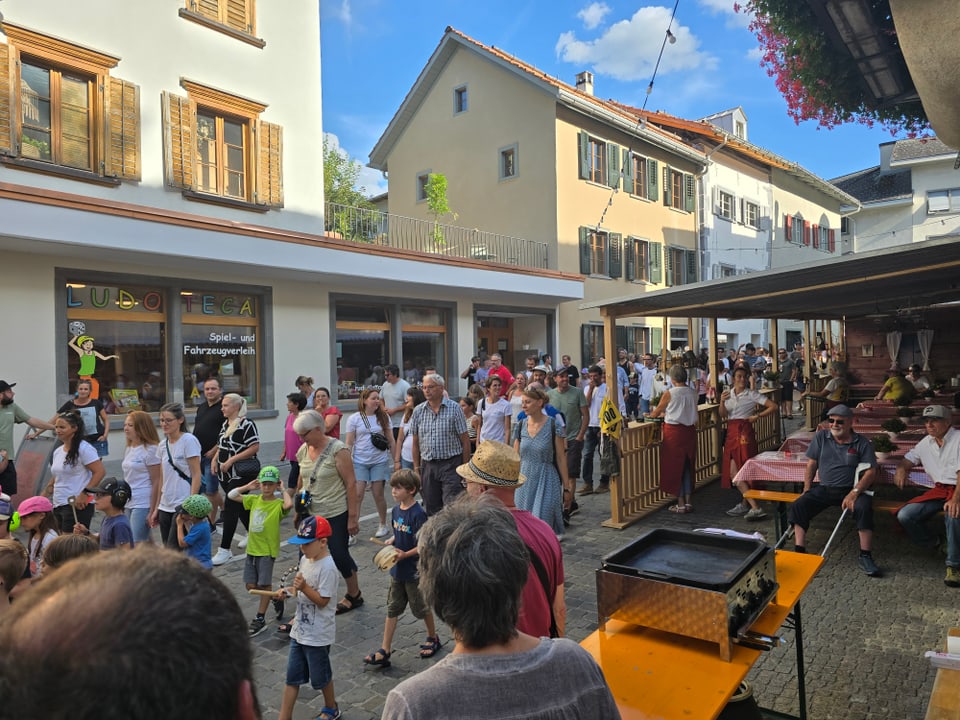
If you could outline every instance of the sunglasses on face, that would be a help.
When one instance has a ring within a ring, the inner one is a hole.
[[[828,418],[828,424],[841,426],[846,424],[846,420],[839,418]]]

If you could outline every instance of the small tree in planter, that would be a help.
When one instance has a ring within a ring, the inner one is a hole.
[[[896,413],[898,417],[904,417],[908,418],[912,417],[917,413],[914,409],[908,406],[902,406],[897,409]]]
[[[872,440],[873,447],[878,460],[884,460],[891,453],[895,452],[898,448],[887,435],[881,434],[874,437]]]
[[[899,417],[894,417],[883,421],[880,426],[883,430],[896,435],[906,430],[906,424]]]
[[[429,173],[425,188],[426,200],[429,211],[434,217],[433,239],[436,246],[441,247],[446,245],[440,221],[445,215],[452,215],[453,219],[457,220],[458,214],[450,208],[447,197],[447,178],[442,174]]]

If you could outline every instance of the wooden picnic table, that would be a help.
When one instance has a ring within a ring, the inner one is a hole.
[[[735,476],[734,481],[745,481],[752,484],[761,482],[772,483],[803,483],[807,459],[804,454],[782,451],[767,451],[747,460]],[[875,482],[881,484],[893,484],[896,469],[902,456],[894,456],[878,463],[878,472]],[[934,486],[934,482],[922,468],[916,466],[908,475],[909,484],[921,487],[930,488]],[[813,482],[819,482],[816,475]]]

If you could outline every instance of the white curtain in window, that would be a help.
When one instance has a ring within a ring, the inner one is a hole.
[[[923,361],[923,371],[929,371],[929,359],[934,331],[930,329],[917,330],[918,343]]]
[[[886,339],[888,353],[891,360],[891,369],[897,368],[897,360],[902,337],[902,333],[898,331],[887,332]]]

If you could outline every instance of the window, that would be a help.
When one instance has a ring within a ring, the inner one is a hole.
[[[121,180],[140,180],[140,136],[139,87],[110,75],[119,58],[3,22],[2,28],[9,42],[0,46],[0,78],[10,78],[10,83],[0,82],[0,156],[8,163],[70,177],[116,185]]]
[[[932,191],[928,191],[927,195],[928,209],[928,214],[949,213],[960,212],[960,188]]]
[[[261,391],[262,369],[257,359],[269,353],[261,336],[261,313],[266,296],[260,291],[176,287],[172,281],[132,278],[131,282],[103,281],[75,275],[65,281],[66,316],[72,336],[68,344],[66,390],[74,390],[77,377],[94,376],[108,412],[123,413],[137,408],[156,413],[163,404],[182,395],[186,406],[203,403],[202,382],[209,376],[218,376],[225,392],[239,393],[252,405],[262,404]],[[88,350],[101,354],[104,358],[80,352]]]
[[[518,174],[518,149],[516,144],[509,147],[499,150],[499,180],[515,178]]]
[[[733,277],[737,275],[736,267],[724,264],[720,264],[718,268],[717,276],[720,278],[724,278]]]
[[[818,226],[819,234],[819,241],[817,246],[824,251],[833,252],[830,248],[830,240],[831,232],[829,228],[822,226]]]
[[[798,215],[794,216],[790,215],[784,215],[784,219],[785,241],[799,245],[804,244],[805,238],[805,224],[802,216]]]
[[[466,112],[468,109],[468,99],[467,86],[463,85],[454,89],[454,115]]]
[[[255,0],[186,0],[185,7],[179,11],[180,16],[260,48],[265,47],[265,42],[255,36]]]
[[[621,149],[616,144],[604,142],[581,131],[578,135],[579,167],[579,177],[583,179],[612,187],[619,187],[620,171],[620,159]]]
[[[748,226],[756,229],[760,229],[760,207],[755,203],[745,200],[743,203],[743,223]]]
[[[580,227],[580,265],[581,273],[585,275],[602,276],[617,278],[622,277],[622,235],[617,233],[610,233],[603,231],[597,231],[593,228]]]
[[[735,121],[735,131],[734,133],[736,137],[741,139],[745,139],[745,124],[741,121]]]
[[[653,283],[662,283],[662,244],[639,238],[630,238],[627,242],[626,249],[625,276],[628,281],[637,281]]]
[[[282,167],[282,127],[259,119],[267,105],[183,79],[180,84],[187,90],[187,98],[163,91],[165,181],[168,187],[181,188],[188,199],[209,201],[262,211],[283,206]]]
[[[663,201],[666,206],[693,213],[695,205],[695,179],[692,174],[681,172],[668,167],[664,167],[663,174]]]
[[[698,282],[697,272],[696,251],[684,248],[670,247],[666,253],[666,285],[671,286]]]
[[[841,217],[840,225],[841,235],[847,235],[851,234],[852,225],[853,221],[852,218],[846,217]]]
[[[717,199],[716,214],[721,217],[732,221],[735,220],[735,201],[734,197],[731,193],[721,190],[717,190]]]
[[[427,188],[429,181],[430,171],[426,171],[418,174],[416,180],[416,202],[425,202],[427,199]]]
[[[582,367],[588,368],[596,363],[604,354],[604,329],[602,325],[584,324],[581,327]]]
[[[658,178],[658,161],[631,153],[627,150],[623,150],[624,160],[623,166],[624,172],[624,188],[629,192],[634,195],[655,201],[659,199]]]

